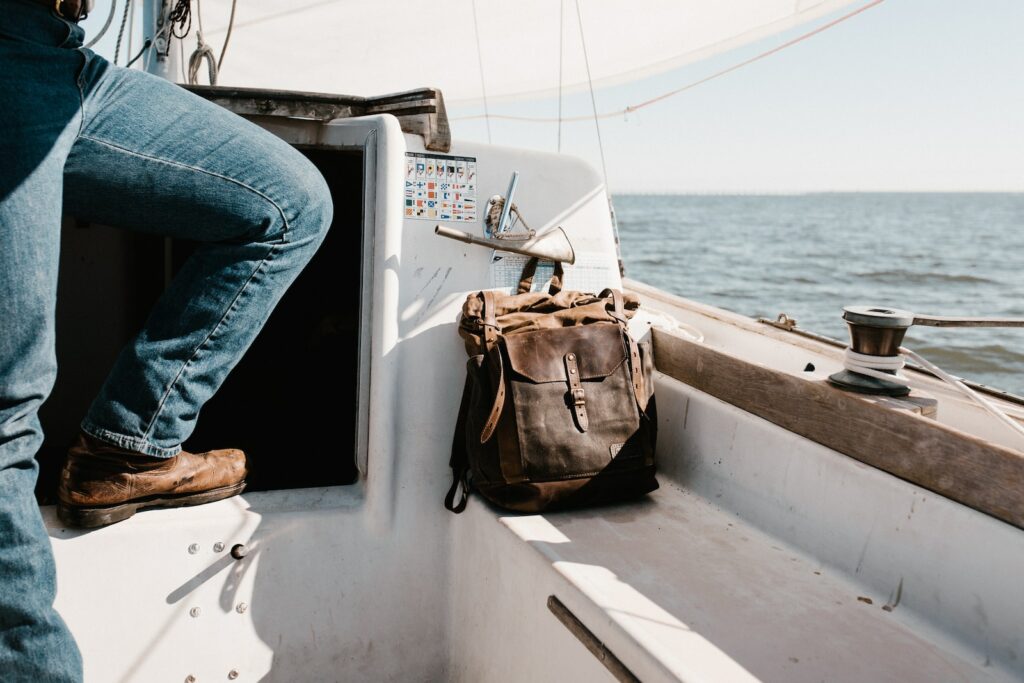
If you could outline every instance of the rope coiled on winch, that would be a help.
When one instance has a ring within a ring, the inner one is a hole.
[[[907,386],[912,386],[920,383],[899,372],[906,366],[906,359],[910,359],[919,366],[949,384],[1022,437],[1024,437],[1024,426],[1010,417],[1007,413],[956,378],[913,351],[901,346],[898,355],[890,356],[877,356],[858,353],[847,347],[844,354],[844,367],[849,371],[870,377]]]

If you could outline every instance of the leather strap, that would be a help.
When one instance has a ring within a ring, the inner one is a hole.
[[[628,320],[625,314],[623,295],[619,290],[606,287],[600,294],[601,299],[611,297],[612,305],[610,309],[606,307],[609,316],[620,325],[630,353],[630,361],[631,379],[636,400],[641,412],[645,411],[647,406],[647,395],[645,391],[642,364],[638,345],[628,331]]]
[[[642,363],[638,345],[627,330],[623,329],[623,333],[627,341],[630,354],[630,358],[631,378],[635,396],[638,406],[642,413],[646,411],[648,401],[644,383]]]
[[[467,371],[467,375],[457,419],[449,465],[453,473],[453,481],[444,501],[445,507],[452,512],[457,514],[462,512],[466,507],[469,493],[468,486],[468,473],[469,469],[465,430],[472,386],[470,377]],[[461,485],[461,496],[456,504],[455,500],[456,496],[459,492]]]
[[[564,355],[564,360],[569,390],[578,429],[582,432],[586,432],[589,427],[589,420],[587,415],[585,394],[581,380],[577,361],[576,354],[571,352]]]
[[[499,331],[496,319],[496,305],[495,292],[488,290],[482,292],[483,300],[482,321],[486,352],[491,361],[491,377],[496,387],[495,398],[489,415],[485,423],[480,436],[480,444],[486,443],[491,437],[496,427],[503,408],[506,395],[502,355],[498,343],[498,337]]]
[[[497,368],[496,378],[497,386],[496,395],[491,410],[482,430],[480,437],[480,443],[484,444],[492,437],[501,415],[504,405],[506,394],[502,354],[499,348],[495,347],[494,351],[489,354]]]
[[[532,284],[540,260],[536,257],[531,257],[524,266],[517,289],[517,294],[524,294],[530,292],[532,288]],[[562,290],[564,275],[564,270],[563,265],[559,260],[554,263],[554,272],[549,285],[548,293],[553,296],[557,294]]]
[[[562,262],[558,261],[554,263],[554,271],[549,286],[549,294],[553,296],[558,294],[562,289],[563,285],[564,273]]]
[[[620,291],[606,287],[599,295],[600,298],[612,298],[612,308],[605,307],[610,318],[624,326],[628,326],[628,319],[625,314],[624,304],[622,295]]]

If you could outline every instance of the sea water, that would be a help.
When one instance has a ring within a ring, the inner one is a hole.
[[[614,200],[627,276],[659,287],[674,294],[754,317],[774,318],[783,311],[804,329],[845,341],[849,338],[841,314],[844,305],[869,304],[935,315],[1024,317],[1024,194],[906,194],[844,193],[793,195],[615,195]],[[911,329],[904,344],[953,374],[1024,396],[1024,328],[929,328],[918,326]]]

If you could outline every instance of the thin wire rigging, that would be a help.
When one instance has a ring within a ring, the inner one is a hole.
[[[476,7],[476,0],[471,0],[474,28],[474,32],[476,43],[482,95],[484,108],[484,117],[486,124],[488,144],[492,142],[488,102],[486,90],[479,30]]]
[[[853,11],[755,56],[723,69],[698,80],[645,101],[616,110],[597,114],[598,119],[616,118],[637,111],[721,77],[775,54],[827,30],[883,3],[885,0],[873,0]],[[583,122],[593,120],[594,116],[586,115],[559,118],[490,114],[488,118],[495,119],[536,123]],[[450,121],[472,120],[482,118],[479,114],[459,117],[452,117]]]
[[[608,185],[608,177],[602,138],[593,85],[591,76],[590,65],[586,42],[581,9],[579,0],[575,0],[576,11],[584,61],[586,70],[589,92],[592,105],[593,120],[595,125],[598,145],[601,160],[602,170],[606,188]]]

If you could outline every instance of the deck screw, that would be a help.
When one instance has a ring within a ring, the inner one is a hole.
[[[193,675],[189,674],[185,679],[185,683],[195,683],[197,678]]]
[[[213,548],[214,552],[215,552],[219,553],[223,551],[225,547],[224,543],[218,541],[214,544]]]
[[[195,618],[200,616],[201,612],[201,610],[198,606],[191,608],[191,609],[189,613],[191,617]]]
[[[188,550],[189,554],[195,554],[199,552],[200,547],[198,543],[193,543],[188,546]]]
[[[240,602],[235,608],[237,613],[242,614],[247,610],[248,605],[244,602]]]
[[[237,670],[231,670],[228,674],[228,679],[230,680],[234,680],[238,678],[239,674]]]

